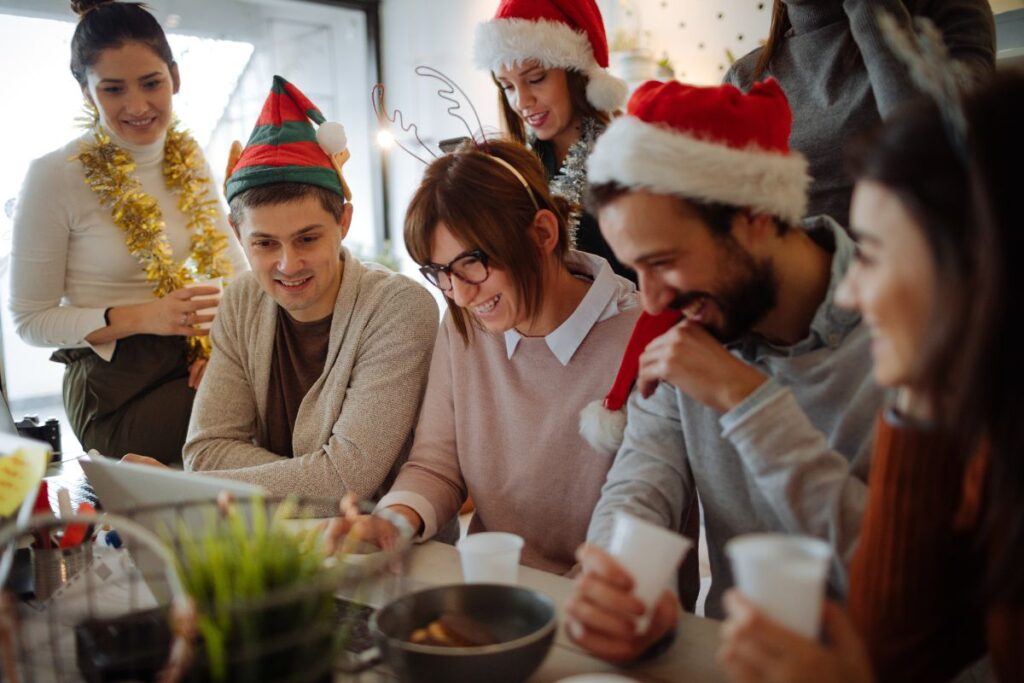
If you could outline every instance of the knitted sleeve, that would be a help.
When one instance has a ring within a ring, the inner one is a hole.
[[[995,64],[995,26],[991,8],[987,0],[919,0],[912,4],[904,0],[844,0],[843,4],[850,23],[851,32],[863,59],[880,115],[885,118],[901,105],[915,89],[905,66],[888,48],[877,22],[876,13],[882,11],[892,14],[900,24],[909,29],[912,25],[912,14],[927,17],[933,21],[942,33],[952,58],[964,64],[975,78],[991,74]]]
[[[868,500],[860,541],[850,569],[849,613],[866,643],[880,681],[917,681],[948,680],[984,652],[984,630],[978,605],[979,569],[967,534],[954,531],[954,518],[962,500],[964,461],[939,432],[895,425],[883,416],[878,421]]]
[[[66,187],[70,180],[67,176],[69,162],[62,155],[50,154],[33,162],[28,171],[18,199],[14,223],[11,263],[11,291],[9,304],[17,334],[30,344],[38,346],[81,346],[88,334],[107,325],[104,316],[106,306],[86,307],[62,305],[65,287],[69,242],[74,217],[72,209],[65,204]],[[107,361],[112,357],[115,343],[92,347]]]
[[[461,471],[456,433],[455,398],[456,390],[451,376],[453,345],[462,345],[461,339],[450,339],[457,334],[447,313],[437,335],[424,398],[409,459],[403,466],[391,490],[380,502],[381,507],[398,504],[406,505],[414,509],[424,522],[422,537],[428,539],[444,528],[446,523],[455,516],[468,493]]]

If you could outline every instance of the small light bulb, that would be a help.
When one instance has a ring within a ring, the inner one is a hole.
[[[390,149],[393,145],[395,141],[393,134],[388,130],[382,129],[377,132],[377,142],[380,147],[385,150]]]

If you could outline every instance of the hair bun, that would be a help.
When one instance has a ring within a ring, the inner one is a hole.
[[[115,1],[113,0],[70,0],[71,9],[80,17],[99,6],[112,3]]]

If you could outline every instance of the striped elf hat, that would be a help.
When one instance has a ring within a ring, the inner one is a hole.
[[[229,202],[240,193],[256,187],[281,183],[303,183],[318,186],[335,192],[347,199],[352,198],[342,174],[341,166],[349,155],[344,127],[340,123],[327,121],[319,109],[296,87],[280,76],[275,75],[272,88],[245,148],[229,167],[225,191]],[[317,124],[318,128],[314,129],[310,121]]]

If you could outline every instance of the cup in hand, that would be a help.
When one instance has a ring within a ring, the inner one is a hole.
[[[645,614],[637,620],[636,626],[638,634],[646,631],[655,608],[662,594],[669,586],[670,579],[675,576],[679,565],[686,553],[693,546],[691,541],[675,532],[624,512],[617,511],[608,550],[632,576],[634,581],[633,593],[647,608]]]
[[[725,549],[730,559],[736,586],[771,619],[808,638],[818,639],[825,584],[832,552],[829,545],[823,541],[803,536],[764,533],[738,536],[727,543]]]
[[[219,291],[215,294],[196,295],[198,298],[207,299],[215,298],[219,299],[223,291],[223,277],[214,278],[197,281],[184,286],[188,289],[199,287],[214,287]],[[217,311],[217,306],[200,309],[196,312],[196,316],[215,316]],[[209,330],[212,326],[212,321],[197,323],[194,327],[205,330]]]
[[[457,543],[460,556],[464,580],[468,583],[491,583],[516,584],[518,579],[519,560],[524,543],[523,538],[515,534],[502,532],[481,532],[467,535]]]

